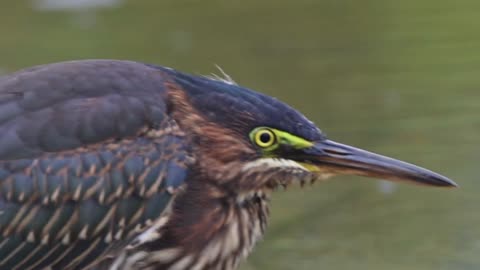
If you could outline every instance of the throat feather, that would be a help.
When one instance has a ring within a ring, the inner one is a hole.
[[[279,158],[261,158],[247,163],[243,166],[242,170],[245,172],[252,170],[261,170],[274,168],[279,169],[289,169],[303,171],[308,171],[307,168],[306,168],[297,162],[292,160]]]
[[[206,197],[187,189],[175,202],[172,208],[172,213],[168,218],[167,223],[155,229],[157,238],[151,240],[152,231],[138,237],[144,243],[139,243],[123,260],[123,265],[128,265],[133,269],[175,269],[179,270],[194,269],[200,270],[219,269],[232,270],[237,269],[242,259],[246,258],[253,249],[255,245],[262,237],[266,229],[269,212],[267,196],[262,190],[242,199],[234,200],[230,197],[222,199],[215,197]],[[201,192],[207,192],[204,185]],[[121,267],[116,269],[127,270]],[[193,197],[198,196],[198,200]]]

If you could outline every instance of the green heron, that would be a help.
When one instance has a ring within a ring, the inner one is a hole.
[[[337,174],[348,174],[411,182],[434,186],[455,186],[454,181],[426,169],[329,140],[314,124],[301,114],[278,100],[239,86],[231,81],[190,75],[169,68],[128,61],[104,60],[83,60],[33,67],[0,78],[0,269],[24,270],[45,269],[88,269],[93,270],[112,269],[236,269],[267,229],[269,195],[279,186],[310,183]]]

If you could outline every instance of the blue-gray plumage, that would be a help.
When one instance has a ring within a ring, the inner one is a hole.
[[[163,78],[153,74],[158,72],[143,65],[131,62],[89,61],[32,68],[0,79],[0,160],[1,207],[0,224],[0,269],[41,269],[51,266],[55,269],[82,269],[97,256],[106,251],[111,242],[124,239],[135,230],[140,231],[148,222],[158,218],[172,195],[183,184],[188,157],[182,135],[173,130],[164,134],[153,134],[150,129],[175,129],[168,120],[165,113]],[[85,259],[73,260],[76,256],[83,253]]]
[[[195,107],[199,107],[208,112],[206,115],[211,121],[223,123],[243,134],[248,134],[254,127],[262,125],[281,129],[285,131],[313,141],[322,139],[324,136],[316,126],[304,116],[284,103],[266,95],[251,90],[246,88],[242,88],[235,84],[204,77],[192,76],[175,70],[158,67],[172,77],[187,93]]]
[[[167,68],[127,61],[103,60],[87,60],[60,63],[30,68],[0,78],[0,269],[66,269],[236,269],[241,259],[247,256],[266,228],[270,193],[279,185],[311,182],[335,174],[344,173],[410,181],[437,186],[453,186],[454,182],[442,176],[416,166],[329,141],[314,124],[297,111],[277,100],[226,81],[186,74]]]

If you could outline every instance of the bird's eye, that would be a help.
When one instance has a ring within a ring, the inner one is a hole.
[[[266,148],[271,146],[274,145],[274,144],[276,140],[275,135],[272,130],[266,129],[260,129],[262,130],[258,130],[254,137],[255,141],[255,143],[259,146],[263,148]]]

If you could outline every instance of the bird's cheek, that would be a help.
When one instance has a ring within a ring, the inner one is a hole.
[[[313,174],[315,175],[322,180],[327,179],[338,174],[335,170],[333,170],[329,167],[328,166],[316,165],[310,163],[304,162],[297,162],[304,167]]]

